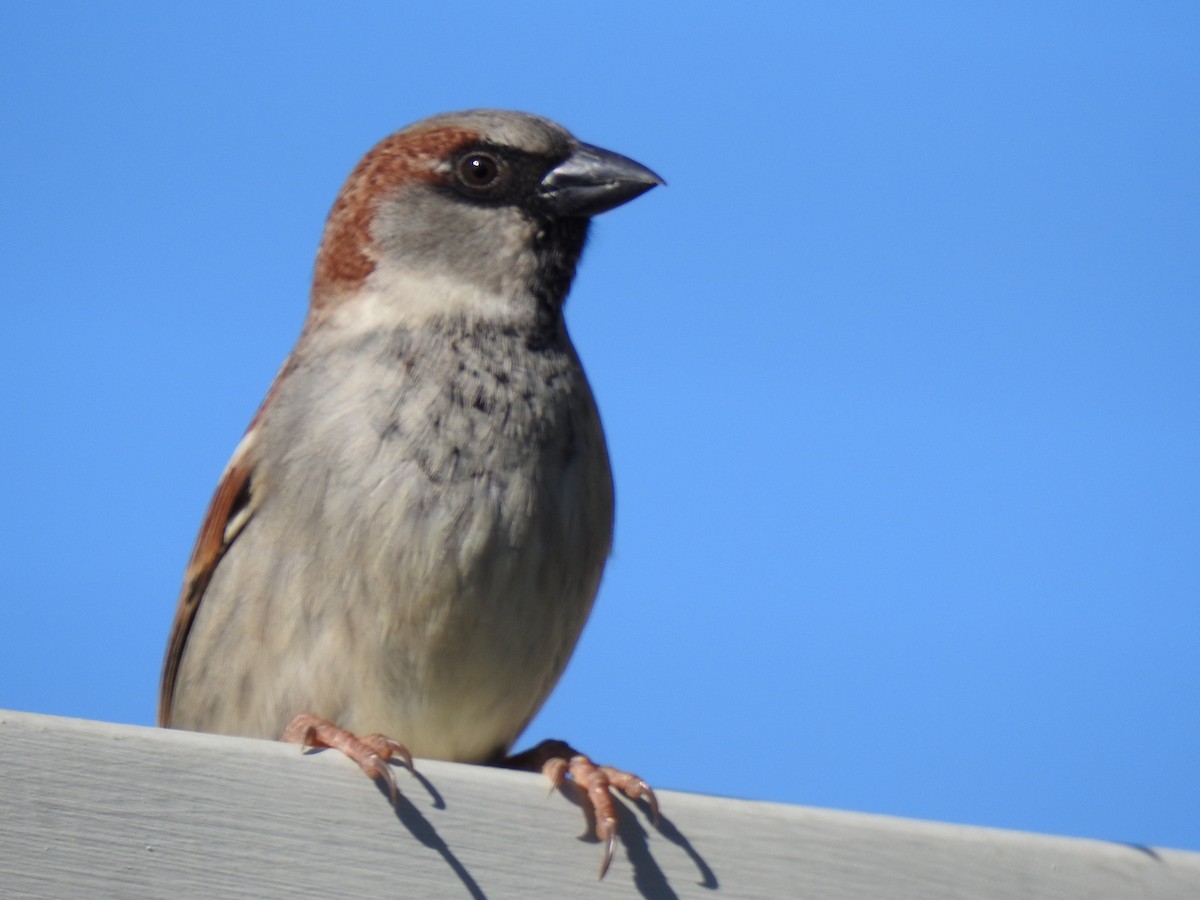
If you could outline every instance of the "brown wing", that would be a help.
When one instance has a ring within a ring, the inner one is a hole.
[[[173,695],[184,648],[201,601],[219,562],[253,512],[252,463],[254,436],[254,423],[235,452],[221,479],[207,512],[185,574],[184,584],[168,643],[164,662],[158,711],[158,725],[169,728]]]

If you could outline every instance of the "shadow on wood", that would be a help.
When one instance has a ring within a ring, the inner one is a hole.
[[[1178,898],[1200,898],[1200,854],[659,791],[662,819],[655,828],[645,807],[620,800],[618,853],[605,881],[595,879],[601,853],[570,785],[549,796],[542,776],[500,769],[417,760],[417,778],[397,770],[401,796],[393,812],[386,795],[339,753],[300,753],[294,745],[14,713],[0,713],[0,883],[4,897],[221,897],[225,898],[438,897],[554,897],[855,898]]]

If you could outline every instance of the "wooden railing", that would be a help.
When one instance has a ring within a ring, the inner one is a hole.
[[[539,775],[418,760],[416,778],[397,768],[402,797],[394,810],[383,792],[337,752],[303,754],[291,745],[0,711],[0,897],[129,898],[478,898],[872,898],[1200,898],[1200,854],[661,791],[663,819],[654,827],[644,807],[622,801],[619,848],[608,876],[598,882],[599,844],[582,838],[588,824],[571,787],[550,795]]]

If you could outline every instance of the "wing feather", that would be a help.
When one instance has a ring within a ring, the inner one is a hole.
[[[208,509],[185,573],[184,582],[165,655],[158,711],[159,727],[170,727],[172,700],[185,645],[201,602],[218,564],[253,514],[256,503],[253,480],[253,453],[255,430],[253,425],[238,446],[219,483]]]

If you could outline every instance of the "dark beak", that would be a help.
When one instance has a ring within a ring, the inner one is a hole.
[[[664,184],[663,180],[651,170],[622,155],[581,142],[573,153],[546,175],[541,182],[540,196],[550,211],[558,215],[567,216],[590,217],[614,208],[633,199],[655,186]]]

